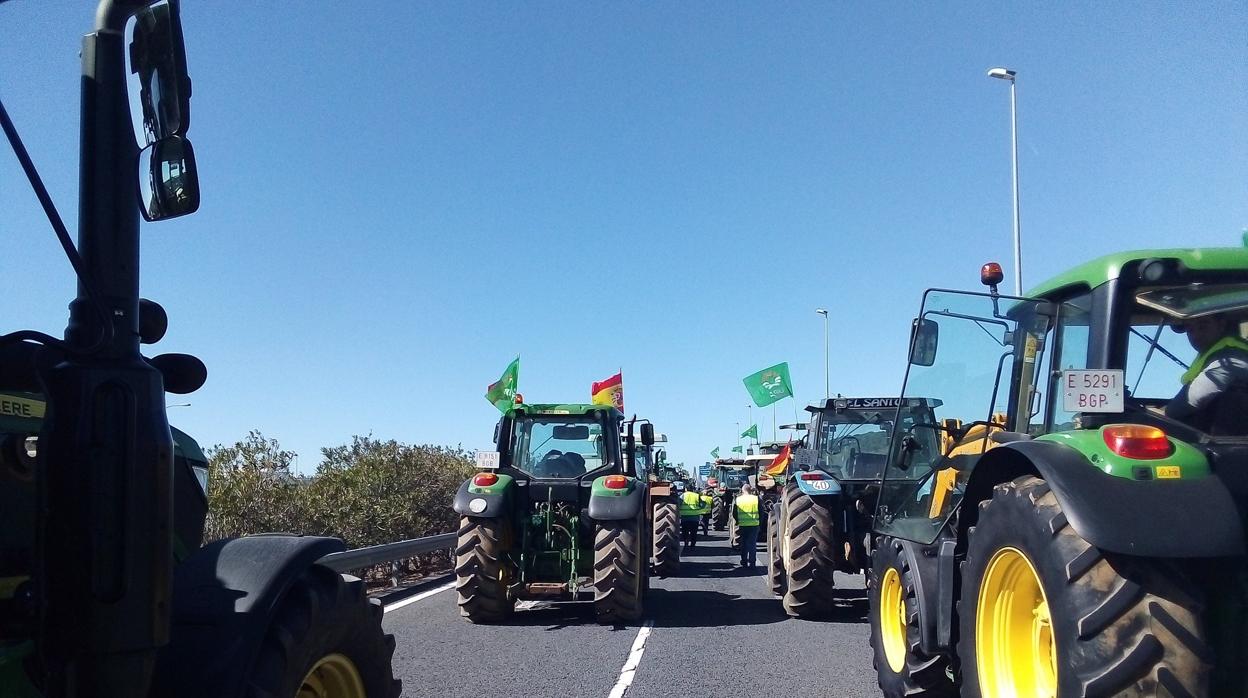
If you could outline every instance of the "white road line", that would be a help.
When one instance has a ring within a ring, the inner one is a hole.
[[[384,606],[384,612],[389,612],[401,608],[419,601],[438,593],[452,589],[455,585],[454,581],[438,587],[401,600],[389,605]]]
[[[654,624],[653,620],[648,620],[640,629],[633,643],[627,660],[622,669],[618,680],[607,698],[623,698],[632,682],[644,652],[646,642],[650,634]]]

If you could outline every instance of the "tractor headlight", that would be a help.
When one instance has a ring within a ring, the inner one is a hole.
[[[468,507],[472,513],[482,513],[487,507],[487,503],[485,499],[481,498],[474,498],[469,502]]]

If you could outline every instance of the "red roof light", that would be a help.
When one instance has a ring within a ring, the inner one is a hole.
[[[1004,278],[1003,270],[1000,264],[995,262],[988,262],[981,267],[980,275],[982,284],[986,286],[995,286],[1001,283]]]

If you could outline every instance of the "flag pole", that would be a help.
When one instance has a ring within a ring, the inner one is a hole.
[[[773,442],[777,440],[776,431],[776,407],[774,402],[773,405]]]

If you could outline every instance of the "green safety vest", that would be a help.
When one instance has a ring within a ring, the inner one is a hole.
[[[1204,370],[1213,354],[1228,348],[1236,348],[1248,353],[1248,343],[1237,337],[1225,337],[1217,342],[1204,352],[1200,354],[1190,367],[1181,377],[1181,382],[1185,385],[1189,384]]]
[[[679,509],[679,513],[681,517],[686,517],[699,516],[704,513],[702,508],[701,497],[697,492],[686,491],[681,497]]]
[[[755,495],[741,494],[736,497],[734,502],[737,514],[737,524],[742,527],[755,526],[759,526],[759,498]]]

